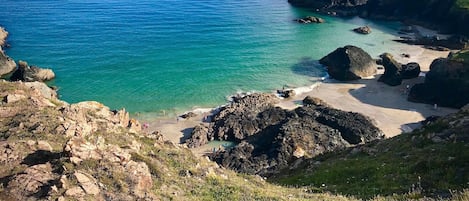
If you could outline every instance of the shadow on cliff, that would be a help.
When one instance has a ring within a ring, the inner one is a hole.
[[[294,64],[291,68],[292,70],[295,74],[308,76],[315,77],[322,77],[326,75],[326,72],[324,67],[320,64],[318,60],[313,60],[312,58],[308,57],[304,57],[300,59],[300,61],[296,64]]]

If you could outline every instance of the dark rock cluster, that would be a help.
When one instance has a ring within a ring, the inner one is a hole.
[[[27,62],[21,61],[18,62],[18,67],[15,72],[14,71],[12,75],[10,78],[11,81],[24,81],[29,82],[40,81],[42,82],[51,80],[55,78],[55,73],[50,69],[46,69],[40,68],[36,66],[29,66]]]
[[[403,79],[409,79],[418,77],[421,71],[420,72],[420,67],[418,63],[413,62],[403,65],[396,61],[391,54],[387,53],[380,55],[381,59],[381,64],[384,66],[385,70],[384,74],[380,76],[378,80],[379,82],[383,82],[391,86],[397,86],[401,84]]]
[[[276,98],[269,95],[255,94],[244,97],[224,108],[214,117],[210,127],[197,126],[193,132],[193,136],[187,142],[192,148],[214,139],[227,140],[239,142],[234,148],[224,151],[212,153],[211,158],[223,166],[241,172],[253,174],[269,175],[289,166],[295,161],[316,156],[322,153],[382,138],[383,134],[368,118],[358,113],[346,112],[327,107],[325,103],[319,99],[308,97],[304,100],[306,106],[290,111],[274,106]],[[261,104],[262,99],[267,102]]]

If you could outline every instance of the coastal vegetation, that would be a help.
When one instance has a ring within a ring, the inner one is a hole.
[[[416,198],[427,196],[438,197],[451,197],[452,190],[459,191],[469,188],[469,176],[466,170],[469,166],[469,151],[467,141],[467,133],[469,126],[468,118],[469,110],[466,109],[456,114],[442,118],[422,128],[411,133],[405,133],[390,139],[379,141],[337,152],[327,153],[306,162],[301,166],[291,170],[287,170],[270,179],[270,181],[286,185],[309,186],[317,188],[319,192],[327,191],[345,195],[352,195],[359,198],[366,199],[372,198],[378,195],[386,195],[391,196],[395,194],[410,196]]]

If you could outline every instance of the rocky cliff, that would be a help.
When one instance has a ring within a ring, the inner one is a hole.
[[[411,22],[415,22],[432,27],[436,25],[442,30],[469,35],[469,27],[466,25],[469,24],[469,3],[462,0],[416,0],[412,1],[396,0],[288,0],[292,5],[308,7],[324,12],[333,12],[339,15],[358,15],[367,18],[401,20]]]
[[[320,194],[310,194],[299,188],[286,188],[272,185],[255,176],[240,176],[233,172],[218,167],[218,165],[204,158],[195,157],[188,148],[163,141],[158,133],[146,133],[141,131],[138,121],[131,119],[125,110],[112,110],[100,103],[94,101],[69,104],[58,99],[55,91],[43,83],[37,82],[8,82],[0,79],[0,168],[0,200],[211,200],[315,200],[319,199],[334,200],[346,200],[346,198]]]

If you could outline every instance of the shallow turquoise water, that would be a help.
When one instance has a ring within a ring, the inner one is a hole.
[[[256,0],[250,1],[228,0],[86,0],[3,0],[0,12],[0,25],[5,26],[10,33],[9,42],[12,47],[6,52],[16,60],[20,59],[39,66],[52,68],[58,77],[50,84],[58,86],[61,98],[72,103],[87,100],[97,100],[115,109],[125,107],[128,111],[158,115],[179,113],[196,107],[212,107],[225,103],[227,97],[238,92],[255,91],[270,91],[280,88],[284,85],[295,86],[311,85],[317,78],[325,74],[317,60],[338,47],[350,44],[359,46],[376,56],[388,49],[392,51],[394,33],[398,27],[397,23],[367,21],[359,18],[344,19],[322,16],[327,22],[323,24],[302,25],[294,23],[292,19],[315,14],[308,11],[291,7],[286,0]],[[365,36],[354,33],[350,29],[367,24],[374,28],[374,33]]]

